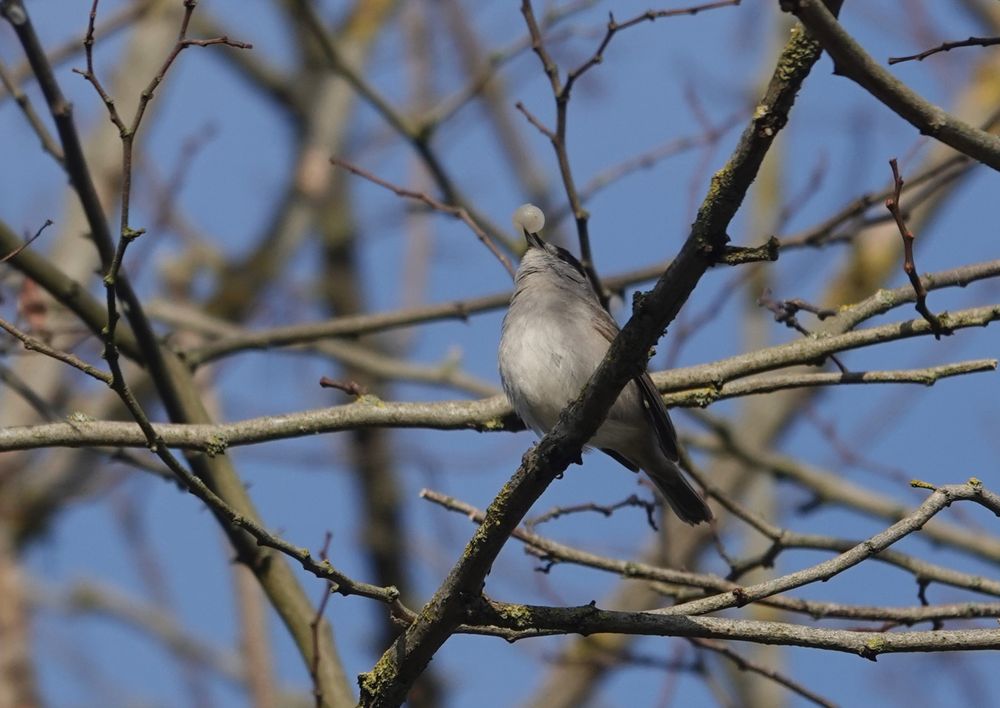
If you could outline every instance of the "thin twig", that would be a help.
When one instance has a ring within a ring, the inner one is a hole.
[[[741,114],[736,114],[697,134],[673,139],[635,156],[629,158],[598,173],[579,189],[580,199],[585,203],[607,187],[638,171],[652,168],[664,160],[696,148],[702,148],[714,145],[723,136],[738,124]],[[560,207],[548,219],[553,223],[557,223],[570,213],[569,209]]]
[[[875,219],[865,221],[865,214],[877,204],[884,205],[885,200],[893,195],[894,184],[886,188],[868,192],[854,199],[833,215],[816,225],[793,234],[781,237],[782,249],[824,246],[831,243],[848,241],[862,228],[884,220],[881,214]],[[909,180],[910,187],[924,185],[917,198],[913,195],[908,200],[911,206],[924,200],[968,173],[977,163],[964,155],[958,153],[930,166]]]
[[[840,506],[877,518],[894,521],[904,519],[910,511],[906,504],[845,479],[837,472],[822,469],[779,454],[758,449],[754,441],[745,439],[741,432],[719,418],[700,411],[694,418],[711,428],[712,436],[683,436],[684,445],[716,455],[727,457],[747,467],[772,474],[775,478],[795,483],[829,505]],[[1000,562],[1000,541],[993,537],[974,532],[946,522],[939,522],[924,528],[923,533],[930,540],[992,563]],[[813,539],[793,539],[785,532],[778,532],[763,519],[752,520],[737,509],[726,506],[728,510],[741,518],[772,540],[779,539],[785,547],[816,547]],[[714,489],[712,480],[701,475],[700,480],[703,487],[709,490]],[[719,498],[725,507],[728,503]]]
[[[648,10],[627,20],[620,22],[615,20],[613,14],[609,13],[609,18],[604,36],[594,53],[585,61],[575,69],[568,73],[566,81],[566,89],[567,95],[573,83],[593,67],[603,62],[604,53],[611,41],[617,33],[644,22],[652,22],[658,19],[680,16],[693,16],[704,11],[726,7],[738,6],[742,0],[721,0],[683,8],[664,10]]]
[[[293,0],[294,7],[301,15],[307,30],[311,33],[317,42],[331,70],[342,77],[383,119],[392,129],[410,145],[425,165],[441,194],[444,203],[465,209],[490,235],[493,240],[503,243],[507,240],[504,234],[481,215],[462,195],[431,145],[432,126],[417,125],[401,113],[383,96],[366,79],[345,57],[335,38],[327,29],[311,0]]]
[[[0,327],[21,342],[26,350],[35,351],[62,362],[110,386],[112,379],[111,375],[92,366],[73,354],[59,350],[24,332],[5,320],[0,319]]]
[[[335,156],[330,158],[331,163],[384,188],[393,192],[398,196],[422,202],[430,208],[449,215],[461,221],[469,227],[477,237],[484,244],[503,266],[510,276],[514,277],[515,271],[509,260],[464,207],[442,202],[425,193],[400,187],[380,178],[358,166],[341,158]]]
[[[893,194],[885,200],[885,205],[895,221],[902,239],[904,250],[904,260],[903,269],[914,289],[916,296],[915,308],[927,321],[932,327],[936,339],[940,339],[944,335],[949,335],[953,333],[947,326],[943,325],[939,317],[930,311],[926,303],[927,292],[917,272],[913,251],[914,235],[907,226],[900,207],[900,197],[904,182],[900,174],[896,158],[892,158],[889,162],[892,171],[894,186]]]
[[[922,61],[927,58],[938,53],[945,52],[958,48],[975,46],[984,47],[992,46],[1000,44],[1000,37],[977,37],[971,36],[965,40],[945,42],[938,46],[921,52],[916,54],[896,57],[888,57],[888,64],[892,65],[913,60]]]
[[[771,680],[792,692],[801,696],[812,703],[827,708],[836,708],[836,704],[829,701],[799,683],[785,676],[776,670],[765,667],[744,657],[721,642],[713,640],[697,638],[689,638],[690,642],[700,648],[717,654],[724,657],[730,661],[741,671],[747,671]]]
[[[630,507],[638,507],[645,511],[648,524],[654,531],[658,530],[654,515],[656,504],[647,500],[641,499],[634,494],[619,502],[606,505],[592,503],[586,503],[568,506],[562,506],[556,507],[534,518],[525,520],[524,525],[532,534],[539,525],[564,516],[585,512],[595,512],[609,518],[617,510]]]
[[[143,17],[158,0],[136,0],[112,12],[110,16],[96,27],[94,34],[95,38],[104,38],[119,32]],[[84,48],[78,36],[74,35],[47,52],[47,62],[53,66],[60,66],[70,61]],[[32,68],[29,62],[25,62],[15,68],[12,73],[12,81],[19,86],[36,78]],[[0,104],[11,94],[0,93]]]
[[[781,323],[807,337],[813,334],[797,320],[796,314],[800,311],[805,311],[816,315],[821,321],[836,314],[833,310],[817,308],[800,299],[784,300],[777,300],[770,297],[770,291],[766,290],[757,300],[758,305],[764,307],[773,313],[776,322]],[[829,358],[844,375],[851,373],[838,357],[831,355]]]
[[[0,257],[0,263],[3,263],[15,257],[19,254],[33,242],[41,236],[45,229],[54,223],[49,219],[46,220],[33,236],[29,238],[22,244],[2,257]]]
[[[474,98],[484,92],[500,68],[526,51],[531,49],[531,38],[523,35],[501,49],[490,51],[487,58],[478,67],[474,67],[466,84],[442,101],[431,110],[423,115],[420,122],[423,131],[435,131]],[[540,20],[541,28],[547,33],[549,42],[563,39],[574,34],[571,29],[558,33],[558,39],[550,31],[564,20],[595,5],[598,0],[576,0],[560,6],[550,6]]]
[[[313,653],[309,668],[310,676],[312,680],[315,703],[315,708],[323,708],[323,693],[319,675],[321,645],[320,636],[320,629],[328,602],[334,590],[334,584],[328,580],[324,587],[323,595],[318,605],[315,616],[310,624],[310,630],[312,635]],[[333,534],[329,531],[325,531],[324,542],[319,553],[320,560],[329,563],[328,553]]]
[[[31,127],[39,138],[43,150],[52,156],[60,165],[64,165],[64,157],[62,151],[32,105],[29,98],[18,86],[4,64],[0,61],[0,83],[17,103]]]

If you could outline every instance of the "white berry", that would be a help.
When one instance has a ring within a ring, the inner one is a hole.
[[[515,226],[519,231],[522,230],[528,233],[537,234],[544,227],[545,221],[545,216],[540,208],[530,203],[526,203],[518,207],[515,211],[512,218]]]

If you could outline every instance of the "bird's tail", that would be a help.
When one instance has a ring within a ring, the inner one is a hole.
[[[673,510],[682,521],[693,525],[713,519],[713,514],[702,497],[691,485],[685,477],[680,467],[661,455],[656,455],[648,465],[643,466],[644,471],[660,492]]]

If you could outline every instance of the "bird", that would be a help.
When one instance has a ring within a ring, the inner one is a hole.
[[[543,240],[539,233],[544,225],[544,214],[536,205],[524,204],[514,212],[514,223],[528,244],[515,275],[515,287],[501,329],[498,359],[501,382],[511,406],[529,428],[541,438],[555,425],[562,410],[575,400],[603,359],[620,328],[601,303],[591,281],[581,263],[567,250]],[[665,406],[647,372],[628,382],[587,447],[601,450],[633,472],[643,470],[681,521],[694,525],[712,520],[713,514],[701,495],[692,487],[680,466],[677,436]]]

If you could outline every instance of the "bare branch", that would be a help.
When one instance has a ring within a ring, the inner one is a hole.
[[[680,596],[679,588],[691,588],[700,599],[706,591],[721,593],[737,591],[741,586],[731,580],[710,573],[694,573],[636,561],[610,558],[570,546],[536,534],[521,526],[513,532],[512,537],[522,542],[528,551],[553,564],[559,562],[582,566],[629,578],[656,582],[669,594]],[[907,625],[938,620],[994,616],[1000,609],[1000,603],[992,602],[913,607],[866,606],[824,602],[780,595],[758,599],[755,603],[815,618],[835,618],[897,623]],[[931,564],[895,550],[887,550],[879,554],[875,559],[906,571],[918,578],[1000,598],[1000,581]],[[830,537],[798,534],[787,529],[775,529],[783,548],[804,548],[842,553],[856,546],[858,542]],[[463,515],[476,524],[482,523],[485,517],[482,511],[466,503],[435,491],[425,489],[420,492],[422,498]]]
[[[897,653],[993,650],[1000,648],[1000,629],[935,630],[904,632],[854,631],[810,627],[788,623],[641,612],[637,613],[602,610],[592,605],[568,608],[519,605],[487,601],[478,612],[469,613],[478,624],[460,628],[462,632],[500,636],[509,641],[555,634],[580,634],[613,633],[656,636],[687,637],[754,642],[761,644],[817,648],[852,654],[873,661],[881,654]]]
[[[61,150],[42,120],[35,110],[28,97],[17,85],[4,64],[0,61],[0,83],[16,102],[20,108],[29,124],[38,137],[45,152],[51,155],[54,160],[61,165],[64,163],[64,157]]]
[[[19,254],[33,242],[41,236],[45,229],[53,224],[52,220],[46,219],[42,226],[38,229],[34,235],[26,240],[20,245],[15,248],[5,255],[0,258],[0,263],[3,263],[15,257]]]
[[[112,384],[112,376],[92,366],[70,353],[61,351],[34,337],[20,330],[12,324],[0,318],[0,327],[20,341],[28,351],[35,351],[67,364],[92,377],[108,385]]]
[[[949,335],[953,332],[943,325],[938,317],[929,310],[926,303],[927,293],[917,272],[913,251],[914,236],[907,226],[900,205],[900,199],[904,181],[901,177],[896,159],[892,158],[889,162],[892,170],[894,186],[894,194],[886,199],[885,205],[895,221],[903,242],[904,252],[904,261],[903,268],[914,290],[916,297],[915,308],[928,321],[934,332],[935,339],[940,339],[942,335]]]
[[[654,515],[655,504],[649,501],[643,500],[634,494],[621,501],[613,504],[603,505],[592,503],[556,507],[538,516],[524,522],[525,527],[533,533],[538,525],[551,521],[564,516],[585,512],[596,512],[608,518],[617,510],[630,507],[638,507],[645,511],[648,524],[654,531],[658,530]],[[429,498],[428,494],[422,494],[422,496]]]
[[[682,392],[665,398],[671,404],[703,407],[717,400],[796,387],[870,383],[915,383],[927,385],[942,377],[996,369],[995,360],[981,360],[921,370],[835,374],[794,375],[771,378],[765,377],[729,384],[723,382],[780,367],[812,362],[836,351],[933,333],[924,320],[914,320],[813,340],[802,340],[703,365],[653,375],[658,389]],[[389,403],[363,396],[357,404],[277,416],[268,416],[224,424],[155,424],[152,430],[166,447],[218,452],[228,447],[362,427],[415,427],[445,430],[466,429],[488,431],[524,429],[522,424],[514,417],[504,395],[477,401],[447,401],[435,403]],[[143,447],[149,442],[133,424],[106,421],[81,423],[73,427],[56,424],[0,429],[0,451],[52,446],[102,446]],[[950,313],[948,322],[953,328],[978,327],[1000,319],[1000,305]]]
[[[888,64],[892,65],[913,60],[922,61],[927,58],[938,53],[951,51],[952,49],[975,46],[984,47],[994,46],[1000,44],[1000,37],[975,37],[971,36],[965,40],[945,42],[938,46],[921,52],[916,54],[896,57],[888,57]]]
[[[184,353],[184,358],[193,367],[240,351],[304,343],[334,337],[355,336],[445,319],[465,320],[470,316],[504,307],[509,302],[510,292],[504,292],[468,300],[399,310],[391,312],[346,316],[322,322],[290,325],[254,332],[228,333],[219,340]],[[963,287],[973,281],[1000,276],[1000,259],[923,276],[922,281],[927,290],[958,285]],[[840,313],[841,317],[855,316],[852,326],[901,304],[914,301],[912,287],[879,292],[871,298]],[[605,284],[613,291],[659,276],[669,264],[658,264],[641,270],[606,279]],[[153,303],[150,308],[158,317],[180,327],[185,320],[203,319],[204,315],[170,305]],[[0,229],[0,245],[4,234]]]
[[[723,422],[704,413],[699,413],[696,417],[709,425],[715,434],[713,440],[685,436],[684,441],[689,446],[730,457],[742,464],[769,472],[778,478],[792,481],[810,492],[822,503],[840,505],[879,518],[898,521],[907,517],[909,510],[906,504],[853,483],[838,473],[800,462],[776,453],[760,450]],[[936,542],[992,562],[1000,561],[1000,539],[936,520],[922,531],[926,536]],[[816,547],[816,537],[793,539],[777,531],[762,519],[748,516],[744,510],[729,509],[773,541],[780,537],[787,547]],[[713,489],[712,480],[701,476],[702,485],[707,489]],[[835,550],[845,550],[838,546],[823,546]],[[720,503],[729,504],[729,500],[720,496]]]
[[[454,217],[465,223],[498,260],[513,279],[514,269],[506,255],[502,253],[492,239],[472,217],[464,207],[447,204],[433,198],[428,194],[403,188],[392,184],[345,160],[334,156],[329,159],[331,163],[384,188],[389,190],[401,197],[419,201],[431,208]]]
[[[813,703],[826,708],[836,708],[834,704],[806,688],[798,682],[792,680],[777,671],[759,665],[749,660],[720,642],[704,639],[693,638],[689,640],[696,646],[720,655],[728,659],[741,671],[749,671],[765,677],[773,681]]]
[[[925,100],[882,68],[841,26],[822,0],[781,0],[782,9],[795,15],[830,55],[834,60],[837,72],[851,79],[920,131],[995,169],[1000,171],[1000,138],[965,123]]]

